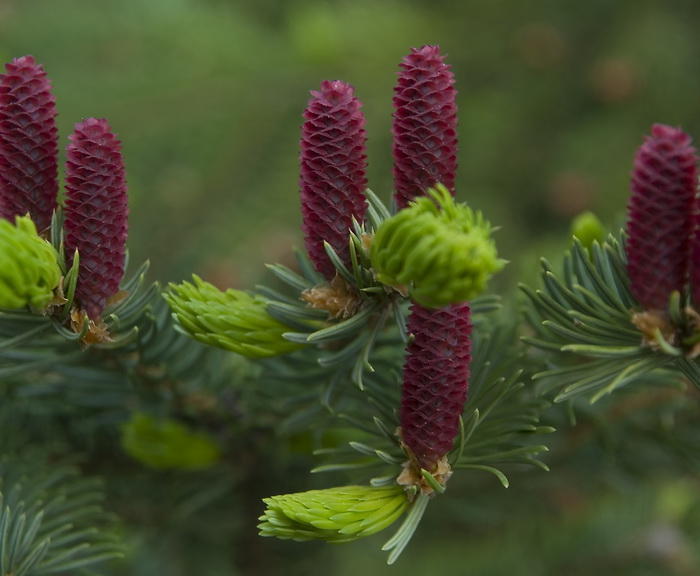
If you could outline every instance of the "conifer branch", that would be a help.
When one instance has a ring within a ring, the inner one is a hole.
[[[115,533],[115,517],[102,509],[103,498],[101,481],[81,476],[78,470],[70,460],[63,458],[58,461],[45,451],[29,448],[20,448],[13,451],[4,450],[0,463],[0,569],[2,573],[20,576],[43,576],[51,574],[88,574],[85,570],[106,560],[123,556],[124,548]]]

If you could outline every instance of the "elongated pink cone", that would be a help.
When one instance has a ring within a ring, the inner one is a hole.
[[[696,311],[700,310],[700,198],[696,197],[695,205],[695,209],[693,213],[693,227],[694,233],[691,240],[691,253],[690,276],[690,286],[692,301]]]
[[[471,355],[471,331],[470,308],[468,304],[462,303],[443,308],[427,309],[413,303],[407,325],[407,330],[414,338],[407,347],[407,357],[404,365],[400,420],[404,444],[411,450],[421,467],[431,472],[435,470],[438,460],[452,449],[454,440],[459,430],[459,421],[467,397]]]
[[[0,74],[0,217],[14,221],[15,216],[30,215],[39,231],[48,228],[57,203],[58,183],[57,171],[58,139],[55,119],[56,115],[55,98],[51,92],[51,86],[41,65],[37,65],[32,56],[25,56],[14,60],[5,66],[6,74]]]
[[[67,148],[65,219],[64,223],[66,254],[71,265],[75,249],[79,252],[79,270],[76,298],[91,320],[98,319],[105,307],[108,299],[118,291],[124,270],[128,210],[124,164],[120,150],[121,145],[104,119],[90,118],[76,125]]]
[[[656,124],[636,154],[631,183],[631,196],[628,203],[627,244],[628,272],[632,294],[646,310],[666,310],[671,293],[675,290],[682,292],[687,282],[690,259],[691,238],[693,233],[698,159],[695,148],[691,147],[691,138],[679,128]]]
[[[453,74],[441,55],[439,47],[427,45],[413,51],[402,61],[393,101],[395,109],[393,125],[393,142],[395,201],[399,209],[404,208],[415,197],[425,195],[427,189],[440,182],[454,195],[454,184],[457,166],[457,118],[456,93]]]
[[[304,114],[305,122],[302,128],[300,159],[301,169],[300,182],[302,215],[306,249],[317,270],[329,281],[334,278],[336,271],[324,248],[324,240],[332,246],[346,265],[350,266],[349,237],[353,216],[360,224],[364,219],[367,206],[367,201],[363,193],[367,186],[366,171],[366,150],[365,119],[360,109],[361,103],[355,96],[351,85],[338,81],[323,81],[320,92],[312,91],[312,97]]]

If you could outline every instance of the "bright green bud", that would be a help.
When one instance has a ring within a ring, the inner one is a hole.
[[[299,541],[314,540],[322,540],[335,543],[347,542],[373,534],[389,526],[403,514],[407,505],[407,498],[402,487],[396,485],[382,487],[360,486],[345,486],[270,497],[263,500],[268,507],[261,519],[262,523],[258,525],[261,536],[272,536],[282,539]]]
[[[572,235],[578,238],[582,245],[590,250],[595,242],[602,243],[605,237],[605,230],[603,224],[593,212],[585,211],[573,219],[571,226]]]
[[[505,261],[498,258],[495,244],[491,236],[491,227],[480,212],[475,212],[463,204],[456,204],[448,190],[439,183],[435,188],[428,191],[430,197],[417,197],[404,209],[382,223],[376,231],[371,250],[371,260],[378,280],[387,285],[408,288],[412,300],[426,307],[440,307],[455,303],[471,300],[484,290],[490,277],[505,265]]]
[[[206,468],[220,459],[220,450],[216,443],[207,435],[193,431],[173,420],[160,420],[143,413],[134,413],[129,421],[122,426],[121,444],[124,449],[131,457],[152,468],[163,469],[178,469],[189,470]]]
[[[240,290],[229,289],[224,292],[194,275],[194,284],[184,282],[179,285],[170,284],[172,291],[164,295],[181,327],[194,338],[207,344],[233,351],[250,358],[260,358],[285,354],[300,348],[303,344],[294,343],[284,339],[283,334],[291,329],[267,313],[267,300],[259,295],[252,295]]]
[[[0,308],[19,309],[29,305],[36,309],[46,308],[54,297],[54,291],[61,279],[61,270],[57,262],[58,254],[51,244],[39,236],[32,220],[27,217],[17,217],[15,226],[8,220],[0,219]]]

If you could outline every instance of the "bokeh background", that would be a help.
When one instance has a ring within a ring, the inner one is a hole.
[[[391,192],[391,102],[398,62],[414,45],[439,44],[456,74],[460,114],[459,197],[484,211],[499,231],[502,254],[513,263],[505,278],[517,278],[519,269],[567,232],[572,216],[592,208],[610,227],[622,220],[633,153],[654,122],[671,123],[697,134],[700,122],[700,77],[698,73],[700,5],[693,0],[541,1],[481,0],[0,0],[0,56],[3,61],[29,53],[45,64],[57,96],[63,148],[74,123],[88,116],[107,117],[122,140],[128,171],[131,212],[130,248],[135,262],[150,258],[155,279],[180,280],[195,271],[220,284],[246,286],[261,279],[262,263],[287,259],[292,244],[300,244],[297,175],[298,140],[302,113],[311,91],[324,79],[340,79],[354,84],[367,118],[370,187],[386,199]]]
[[[130,194],[130,254],[135,263],[150,258],[152,280],[179,281],[195,273],[222,287],[247,288],[265,279],[264,262],[289,262],[293,245],[302,245],[298,204],[298,142],[302,113],[311,91],[327,78],[353,83],[367,118],[370,187],[386,200],[391,194],[391,99],[398,63],[411,47],[439,43],[457,78],[461,144],[457,188],[459,198],[482,210],[498,231],[499,251],[511,263],[494,287],[507,293],[519,280],[534,277],[539,255],[555,258],[566,244],[572,217],[591,209],[612,229],[623,222],[633,152],[656,121],[684,127],[691,134],[700,134],[700,3],[695,0],[534,0],[0,0],[0,61],[32,53],[53,79],[63,149],[74,123],[88,116],[106,117],[123,142]],[[470,530],[452,539],[452,524],[437,525],[428,545],[421,547],[420,535],[400,568],[403,574],[444,574],[447,565],[456,574],[576,574],[575,543],[568,538],[543,549],[538,520],[543,508],[510,492],[493,501],[443,505],[440,512],[451,522],[460,517]],[[555,509],[585,516],[587,524],[568,534],[591,540],[615,530],[615,521],[632,526],[660,510],[672,515],[694,500],[681,484],[630,488],[629,498],[599,496],[593,504],[559,483],[551,491]],[[292,548],[280,543],[253,544],[260,555],[289,554],[286,574],[330,574],[379,573],[383,559],[380,536],[365,546]],[[141,548],[132,574],[229,574],[231,565],[215,559],[179,572],[153,560]],[[629,574],[686,574],[687,564],[649,573],[643,562]],[[581,574],[592,568],[581,558]]]

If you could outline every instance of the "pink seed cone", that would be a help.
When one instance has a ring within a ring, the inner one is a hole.
[[[692,300],[696,311],[700,310],[700,198],[696,197],[695,202],[695,208],[693,212],[693,229],[694,233],[691,239],[690,283]]]
[[[25,56],[14,60],[5,66],[6,74],[0,74],[0,217],[12,220],[17,216],[29,214],[40,232],[50,226],[52,215],[56,207],[58,190],[57,159],[58,154],[55,99],[51,92],[51,86],[41,65],[37,65],[32,56]]]
[[[402,61],[393,101],[395,109],[393,125],[393,142],[395,201],[399,209],[404,208],[415,197],[425,195],[427,189],[441,182],[454,196],[454,184],[457,165],[457,120],[456,91],[454,87],[454,77],[440,52],[439,47],[427,45],[413,51]]]
[[[312,96],[304,113],[305,121],[302,128],[300,159],[301,169],[300,182],[302,215],[306,249],[318,272],[330,281],[337,273],[324,248],[324,241],[329,243],[348,267],[351,263],[348,245],[353,216],[360,224],[364,219],[367,203],[363,193],[367,186],[366,171],[366,150],[365,119],[360,109],[361,103],[354,95],[353,86],[339,81],[323,81],[320,92],[312,91]]]
[[[124,273],[125,251],[128,209],[124,165],[120,150],[121,145],[104,119],[90,118],[76,125],[67,148],[65,219],[64,223],[66,254],[71,265],[75,249],[79,250],[79,270],[76,298],[91,320],[98,320],[109,298],[117,292]]]
[[[404,443],[412,452],[422,467],[430,472],[434,471],[438,460],[452,449],[454,440],[459,430],[459,421],[467,397],[471,355],[471,334],[470,307],[464,303],[436,309],[428,309],[414,303],[407,323],[407,330],[414,338],[407,348],[407,356],[404,366],[400,419]]]
[[[628,203],[627,244],[628,272],[632,294],[646,310],[666,310],[671,293],[675,290],[682,292],[687,282],[697,183],[697,157],[695,148],[691,147],[691,138],[679,128],[657,124],[652,127],[652,133],[637,151],[631,180],[631,196]]]

